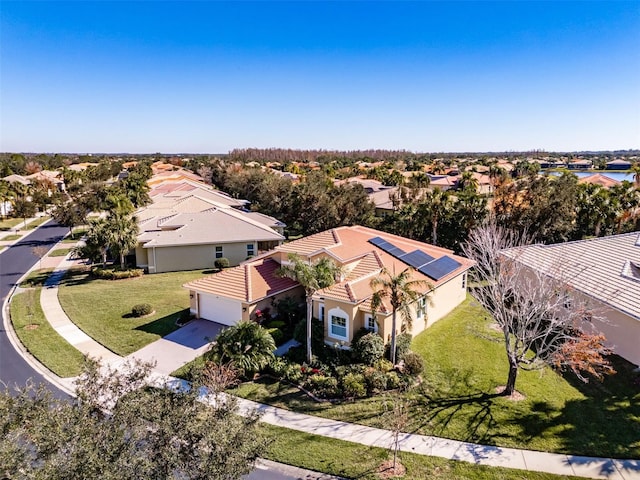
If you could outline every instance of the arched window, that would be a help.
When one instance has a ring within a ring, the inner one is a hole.
[[[342,340],[348,340],[349,336],[349,315],[341,309],[336,307],[332,309],[328,312],[328,318],[329,322],[328,335],[331,338]]]

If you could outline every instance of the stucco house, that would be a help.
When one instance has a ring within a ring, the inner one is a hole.
[[[600,321],[594,326],[606,336],[607,344],[613,351],[636,365],[640,365],[640,232],[629,233],[559,244],[526,246],[518,250],[518,260],[530,268],[538,270],[568,282],[577,295],[581,295],[591,303],[599,316],[606,320]]]
[[[351,226],[332,229],[278,246],[273,250],[233,268],[184,284],[190,293],[190,310],[197,317],[233,326],[239,320],[255,319],[255,312],[272,306],[272,301],[289,295],[304,300],[304,291],[296,282],[276,275],[277,268],[290,261],[289,254],[293,253],[311,262],[327,256],[343,268],[343,277],[333,285],[316,293],[313,298],[313,315],[324,323],[324,342],[348,348],[355,332],[364,327],[377,331],[387,342],[391,335],[391,305],[384,304],[374,318],[370,301],[374,293],[369,283],[385,268],[391,272],[399,273],[409,267],[414,267],[411,277],[427,282],[421,289],[422,297],[411,307],[413,312],[413,335],[417,334],[446,315],[467,297],[467,270],[472,266],[472,262],[445,249],[361,226]]]
[[[213,268],[217,259],[226,258],[233,265],[237,265],[248,258],[256,256],[277,246],[284,240],[283,232],[285,225],[274,218],[263,214],[243,210],[248,202],[232,198],[204,184],[188,179],[171,180],[155,186],[150,192],[151,204],[140,209],[136,213],[139,228],[138,243],[135,250],[136,266],[147,269],[149,273],[156,273],[183,270]]]

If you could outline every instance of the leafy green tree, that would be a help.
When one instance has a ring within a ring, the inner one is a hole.
[[[15,194],[12,188],[10,183],[4,180],[0,180],[0,204],[2,207],[0,210],[3,218],[9,209],[7,207],[11,206],[11,203],[15,197]]]
[[[56,206],[52,213],[53,218],[61,225],[68,227],[70,230],[71,237],[73,238],[73,228],[77,226],[85,224],[88,212],[82,208],[82,207],[79,203],[69,200]]]
[[[20,197],[14,201],[13,208],[13,213],[15,216],[23,219],[25,227],[27,218],[33,217],[36,213],[37,209],[36,205],[31,201],[23,197]]]
[[[341,273],[342,269],[337,265],[329,257],[324,257],[312,263],[295,254],[289,254],[288,257],[289,264],[282,265],[278,271],[278,275],[289,278],[299,283],[305,290],[307,310],[306,316],[307,326],[306,358],[309,364],[312,360],[312,297],[319,290],[334,284]]]
[[[237,324],[229,327],[221,332],[213,343],[206,356],[217,364],[221,365],[230,363],[248,376],[265,368],[274,357],[275,343],[270,333],[256,322],[250,321],[241,321]]]
[[[17,392],[3,391],[0,395],[0,475],[11,479],[52,478],[78,479],[99,478],[108,480],[150,478],[208,479],[212,478],[239,479],[251,471],[254,461],[265,446],[264,440],[257,428],[258,416],[255,412],[239,415],[237,401],[230,397],[210,405],[199,400],[199,384],[190,389],[177,389],[166,386],[156,388],[148,387],[149,366],[137,364],[118,370],[106,369],[103,373],[98,364],[91,362],[78,380],[76,389],[77,399],[66,400],[54,398],[46,388],[29,386]]]
[[[419,289],[430,285],[425,280],[412,280],[414,269],[409,267],[397,275],[384,268],[383,268],[379,275],[371,280],[370,285],[374,292],[371,299],[372,310],[374,315],[383,308],[385,301],[388,300],[392,308],[392,325],[390,355],[392,364],[396,364],[396,352],[397,318],[399,312],[402,317],[402,330],[411,330],[413,317],[412,319],[411,305],[415,303],[422,295]]]

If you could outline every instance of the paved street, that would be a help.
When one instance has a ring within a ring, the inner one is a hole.
[[[40,245],[52,246],[57,242],[68,232],[68,228],[59,225],[52,220],[30,233],[24,238],[15,244],[7,248],[0,253],[0,301],[3,302],[15,284],[39,259],[32,251],[32,247]],[[0,380],[9,386],[17,384],[23,386],[30,377],[34,381],[48,383],[46,379],[31,367],[13,347],[9,341],[4,325],[0,325]],[[49,384],[51,391],[58,396],[67,396],[54,386]]]

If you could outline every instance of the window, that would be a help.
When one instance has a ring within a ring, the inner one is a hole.
[[[421,320],[424,316],[426,312],[426,297],[423,296],[418,299],[416,305],[416,318]]]
[[[378,331],[378,325],[373,316],[369,314],[365,315],[365,328],[375,333],[379,332]]]
[[[324,303],[319,303],[318,308],[319,319],[323,324],[325,321],[325,308]]]
[[[216,259],[221,258],[223,258],[223,247],[221,246],[216,246],[215,249],[215,257]]]
[[[347,337],[347,322],[346,318],[341,317],[335,316],[331,316],[331,323],[330,328],[331,336],[338,337],[346,339]]]
[[[253,244],[247,244],[246,246],[247,252],[247,256],[250,257],[255,255],[255,245]]]
[[[465,289],[466,289],[467,283],[467,273],[464,273],[462,277],[462,288]]]

